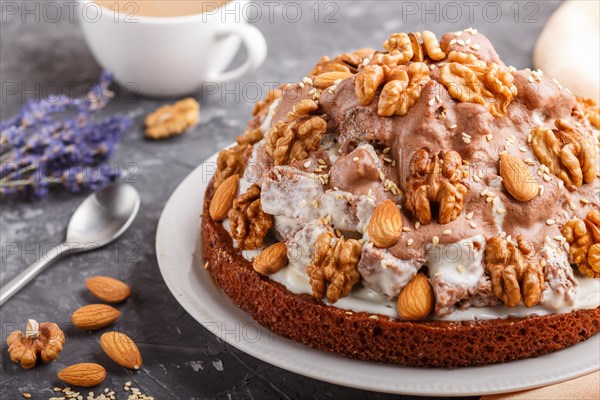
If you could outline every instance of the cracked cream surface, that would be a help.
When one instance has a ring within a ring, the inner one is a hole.
[[[600,306],[600,279],[585,278],[574,272],[568,262],[560,227],[574,215],[582,219],[589,210],[600,208],[600,197],[598,179],[571,192],[565,189],[563,182],[552,175],[544,175],[528,141],[529,131],[538,126],[552,127],[556,118],[569,117],[576,98],[553,80],[527,69],[513,72],[519,95],[509,104],[507,116],[495,118],[482,106],[470,103],[456,103],[436,80],[438,70],[434,68],[419,100],[405,117],[384,118],[377,116],[375,105],[361,106],[355,97],[353,77],[342,81],[334,91],[324,90],[319,100],[322,111],[329,116],[328,132],[322,139],[320,148],[304,160],[285,166],[274,167],[265,152],[264,140],[255,145],[248,163],[264,174],[240,180],[240,194],[255,182],[261,186],[261,200],[264,211],[274,216],[274,234],[277,240],[287,240],[290,265],[270,277],[295,293],[312,293],[306,267],[310,261],[314,239],[327,227],[340,230],[345,237],[360,239],[364,245],[358,268],[362,279],[349,295],[338,300],[333,306],[343,309],[381,314],[397,317],[395,297],[422,266],[426,266],[436,297],[436,318],[451,320],[485,319],[561,313]],[[456,150],[469,164],[469,190],[463,211],[457,219],[443,226],[435,221],[420,227],[411,213],[401,207],[410,157],[422,146],[434,150]],[[512,241],[520,234],[526,236],[546,259],[545,286],[540,304],[530,307],[484,306],[492,301],[482,259],[487,239],[498,235]],[[499,155],[503,150],[523,160],[537,171],[536,178],[544,189],[532,200],[525,203],[515,201],[504,189],[498,170]],[[388,198],[400,207],[405,229],[399,242],[388,249],[377,249],[370,245],[366,227],[375,206]],[[291,84],[284,89],[282,99],[272,104],[262,125],[263,131],[285,117],[295,103],[304,98],[312,98],[309,85]],[[466,31],[459,35],[481,46],[478,51],[469,51],[485,61],[493,61],[506,68],[485,36]],[[456,34],[446,34],[440,40],[448,45],[447,51],[466,51],[452,42]],[[588,126],[586,131],[599,152],[598,131]],[[436,112],[443,106],[446,118],[435,119]],[[246,259],[252,260],[260,251],[244,252]],[[468,143],[464,139],[463,131],[469,135]],[[532,79],[536,84],[536,90],[531,90]],[[397,190],[390,190],[390,181]]]

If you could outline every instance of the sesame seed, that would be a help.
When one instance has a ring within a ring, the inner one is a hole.
[[[450,126],[449,129],[455,129],[458,127],[456,126],[458,125],[454,124]]]
[[[540,264],[541,266],[545,266],[546,264],[547,263],[545,258],[541,258],[540,260]]]
[[[457,42],[460,46],[465,46],[465,41],[461,39],[458,39]]]
[[[310,168],[311,164],[311,161],[308,161],[304,163],[304,167],[306,168]]]
[[[452,234],[452,230],[450,229],[446,229],[448,230],[444,230],[443,233],[445,235],[450,235]]]
[[[472,221],[469,222],[470,227],[475,229],[476,227],[477,229],[477,224],[476,224]]]
[[[485,203],[489,203],[493,202],[494,198],[495,197],[488,196],[485,201],[487,202]]]
[[[466,215],[466,219],[469,220],[471,220],[473,218],[474,214],[474,212],[470,212]]]
[[[369,319],[379,319],[379,316],[375,315],[371,315],[370,314]]]
[[[414,243],[414,240],[413,239],[409,239],[407,242],[407,245],[410,246]]]
[[[419,221],[418,220],[415,224],[415,229],[416,229],[418,230],[420,226],[421,225]]]
[[[439,237],[435,236],[433,236],[432,241],[433,244],[437,246],[439,243]]]
[[[493,137],[492,134],[488,134],[487,133],[486,138],[489,143],[491,141]]]
[[[507,212],[506,211],[504,208],[498,208],[496,212],[499,214],[503,214]]]
[[[480,45],[478,44],[471,44],[470,47],[474,50],[478,50],[480,49]]]
[[[550,226],[550,225],[554,225],[555,224],[555,220],[553,219],[547,219],[546,222],[546,224]]]
[[[588,200],[584,198],[580,198],[580,202],[587,205],[588,203],[589,205],[589,200]]]
[[[22,392],[22,396],[25,398],[30,398],[33,396],[29,393],[24,392],[23,394]]]
[[[428,103],[431,107],[435,102],[435,98],[433,98],[429,100]]]
[[[458,264],[457,266],[457,270],[460,272],[464,272],[465,268],[462,264]]]
[[[434,64],[432,64],[428,67],[432,70],[434,70],[436,67],[436,65]]]
[[[506,232],[502,231],[499,236],[501,237],[499,238],[504,238],[506,236]]]
[[[353,157],[353,161],[355,162],[359,161],[359,157]]]
[[[411,232],[412,230],[412,229],[408,227],[404,227],[402,228],[403,232]]]
[[[457,43],[457,39],[452,39],[449,43],[449,45],[453,45]]]
[[[383,154],[386,154],[390,152],[391,148],[392,147],[387,147],[383,149]]]
[[[470,144],[471,140],[471,139],[467,137],[463,137],[463,141],[467,144]]]
[[[318,163],[322,165],[326,165],[326,164],[325,160],[321,159],[318,159]]]
[[[527,149],[524,147],[519,147],[519,149],[518,147],[519,151],[523,152],[527,152]]]

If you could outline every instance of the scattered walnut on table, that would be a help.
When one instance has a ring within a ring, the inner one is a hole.
[[[261,248],[264,242],[264,239],[272,225],[272,216],[263,211],[260,198],[261,190],[259,186],[255,184],[250,187],[246,193],[242,194],[233,202],[233,206],[228,215],[230,220],[231,236],[237,243],[239,248],[243,250],[255,250]]]
[[[430,80],[429,75],[429,69],[425,63],[416,62],[411,64],[407,67],[402,66],[397,67],[390,71],[390,75],[393,75],[395,79],[388,82],[384,87],[381,93],[378,104],[378,115],[386,117],[394,115],[403,116],[407,114],[409,109],[416,104],[421,95],[423,86]]]
[[[332,232],[327,232],[318,236],[314,246],[315,252],[312,257],[311,262],[307,267],[306,271],[309,276],[314,298],[321,299],[326,296],[329,303],[334,303],[348,294],[354,285],[360,281],[360,275],[357,268],[362,248],[361,243],[354,239],[344,239],[344,237],[336,238]]]
[[[517,89],[513,82],[514,78],[512,74],[493,62],[485,63],[474,56],[452,51],[448,60],[454,60],[442,66],[440,70],[440,81],[446,88],[451,96],[458,101],[475,103],[484,106],[495,118],[507,114],[507,107],[517,94]]]
[[[307,158],[310,152],[316,150],[324,133],[327,131],[327,121],[321,116],[313,115],[318,109],[318,105],[315,101],[308,99],[304,99],[295,105],[293,109],[289,112],[284,121],[277,122],[269,131],[266,136],[266,152],[274,161],[274,165],[284,165]]]
[[[61,351],[65,340],[64,334],[57,324],[49,322],[45,322],[39,323],[34,320],[28,320],[25,334],[21,331],[14,331],[7,337],[8,351],[9,355],[12,361],[19,363],[25,369],[33,368],[36,364],[37,358],[41,356],[42,361],[45,363],[56,359]]]
[[[146,130],[146,137],[157,140],[164,139],[181,134],[189,128],[197,124],[199,120],[200,111],[200,107],[197,101],[192,98],[187,98],[170,105],[166,105],[159,108],[155,111],[147,116],[145,120]]]
[[[543,268],[535,255],[534,245],[519,234],[516,244],[499,237],[493,237],[487,241],[484,260],[486,272],[490,275],[494,294],[509,307],[515,307],[522,301],[527,308],[539,303],[541,299],[541,294],[544,289],[544,281]]]
[[[577,265],[580,272],[584,275],[593,278],[600,278],[600,211],[596,210],[591,210],[583,221],[577,218],[573,218],[564,225],[561,232],[569,244],[569,256],[570,262]]]
[[[593,143],[564,119],[557,119],[555,122],[556,130],[544,127],[536,127],[531,133],[531,143],[536,157],[556,176],[564,182],[569,189],[574,190],[583,184],[592,182],[596,177],[596,154]]]
[[[421,224],[426,225],[430,223],[432,218],[430,203],[435,202],[439,203],[439,214],[438,219],[440,224],[446,224],[455,220],[460,214],[464,207],[464,199],[468,192],[468,185],[462,180],[469,176],[462,166],[462,158],[456,151],[442,151],[432,154],[428,148],[420,148],[412,157],[409,168],[410,173],[406,183],[406,206],[408,210],[414,213]]]

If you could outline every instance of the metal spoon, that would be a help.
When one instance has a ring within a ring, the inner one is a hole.
[[[139,210],[140,202],[139,194],[133,186],[126,184],[114,184],[88,196],[75,211],[68,224],[65,242],[53,248],[43,257],[24,270],[0,289],[0,306],[29,282],[48,265],[67,253],[71,254],[93,250],[107,245],[119,237],[131,224]]]

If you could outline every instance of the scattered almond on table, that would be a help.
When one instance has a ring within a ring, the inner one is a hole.
[[[65,341],[64,333],[57,324],[50,322],[39,322],[29,319],[24,332],[16,330],[10,334],[7,340],[9,356],[13,362],[20,363],[24,369],[34,368],[40,356],[44,363],[57,358]],[[129,336],[119,332],[105,332],[100,339],[100,344],[104,352],[114,361],[122,367],[137,370],[142,364],[141,354],[137,346]],[[102,304],[91,304],[78,308],[71,316],[72,324],[80,329],[92,331],[104,328],[117,320],[121,315],[120,311],[110,305]],[[79,387],[92,387],[100,385],[107,376],[105,368],[97,363],[78,363],[67,367],[58,372],[57,377],[67,384]],[[120,303],[131,295],[130,287],[117,279],[104,276],[95,276],[86,280],[86,287],[98,299],[111,303]],[[69,388],[54,387],[54,391],[61,394],[53,397],[48,400],[117,400],[115,391],[105,388],[103,392],[97,395],[89,391],[87,396]],[[154,400],[154,397],[146,395],[139,389],[131,386],[131,382],[126,382],[122,388],[128,395],[127,400]],[[27,392],[22,392],[21,396],[28,399],[33,395]]]
[[[142,358],[137,346],[129,336],[119,332],[107,332],[102,335],[100,339],[100,344],[105,353],[116,363],[125,368],[137,370],[142,366]]]
[[[119,303],[128,298],[131,294],[131,290],[129,286],[117,279],[105,276],[94,276],[86,280],[86,286],[91,293],[97,298],[108,303]]]
[[[77,328],[91,331],[100,329],[110,325],[120,317],[121,312],[111,306],[103,304],[91,304],[80,308],[73,313],[71,319],[72,322]]]
[[[101,365],[94,363],[79,363],[67,367],[60,371],[57,375],[60,380],[68,384],[81,387],[91,387],[98,386],[106,378],[106,370]]]

